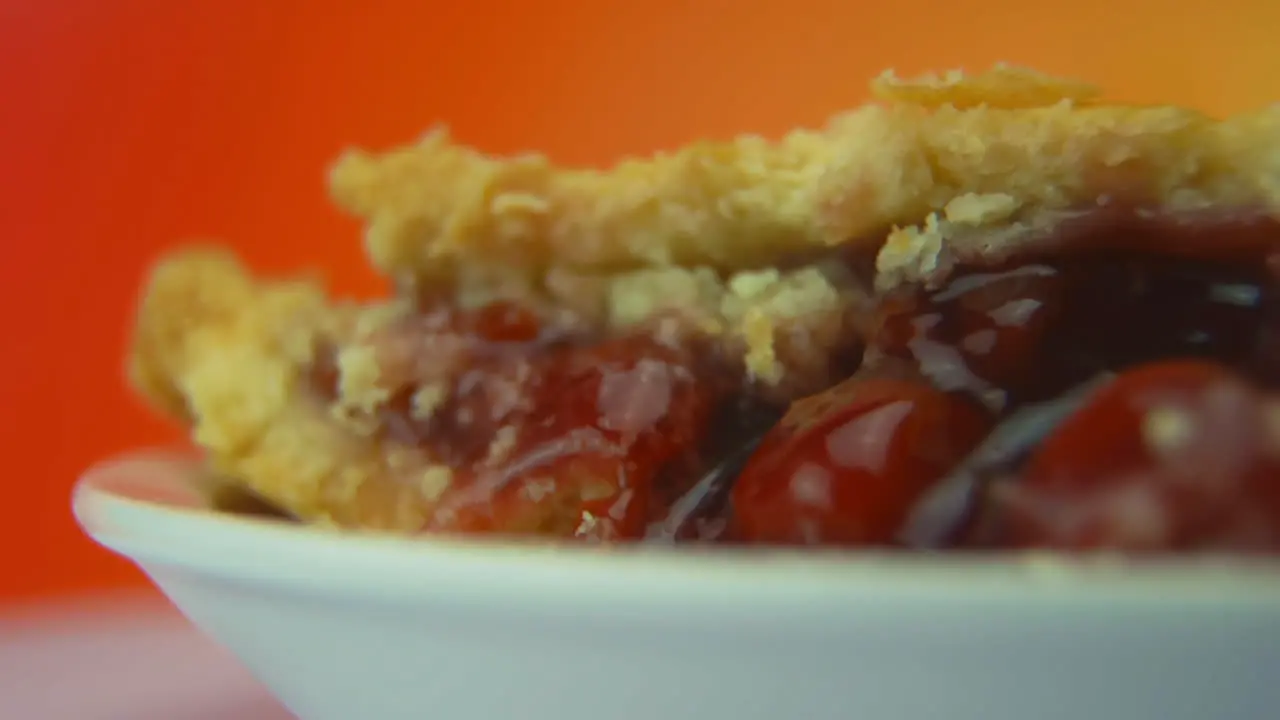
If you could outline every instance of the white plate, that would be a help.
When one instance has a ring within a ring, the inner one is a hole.
[[[194,622],[227,646],[302,720],[445,718],[452,720],[755,720],[932,720],[1273,719],[1280,710],[1280,571],[1276,564],[1068,562],[1031,558],[992,560],[896,555],[871,556],[645,549],[600,549],[355,535],[212,513],[194,488],[194,463],[138,458],[111,463],[86,475],[75,489],[75,512],[86,531],[102,544],[134,560]]]

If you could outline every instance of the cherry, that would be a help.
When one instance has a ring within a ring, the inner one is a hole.
[[[748,542],[815,545],[886,545],[894,542],[897,531],[918,498],[982,439],[991,424],[988,416],[965,400],[942,392],[923,382],[885,377],[854,377],[826,391],[795,403],[781,421],[764,439],[741,473],[731,496],[733,535]]]
[[[424,523],[423,530],[468,533],[536,534],[602,540],[633,539],[643,535],[654,506],[654,486],[668,465],[697,454],[714,406],[725,392],[741,386],[737,373],[724,373],[693,333],[663,332],[661,340],[642,329],[612,339],[589,336],[569,318],[546,325],[530,307],[500,300],[471,310],[440,302],[379,328],[370,340],[389,396],[376,411],[380,441],[415,446],[434,464],[450,468],[451,476]],[[331,352],[325,352],[312,372],[314,388],[324,397],[337,392],[338,373]],[[672,492],[684,492],[696,477],[686,483],[672,482]]]
[[[881,308],[873,341],[876,352],[892,358],[912,360],[935,385],[946,390],[964,390],[979,396],[994,390],[1018,389],[1031,381],[1045,332],[1061,308],[1064,282],[1060,273],[1047,265],[1018,265],[1011,269],[961,274],[939,291],[931,293],[920,292],[886,299]]]
[[[1223,365],[1207,361],[1185,360],[1147,364],[1123,373],[1059,426],[1029,461],[1019,481],[992,486],[990,498],[1004,544],[1022,547],[1156,551],[1206,549],[1261,550],[1280,546],[1280,405]]]
[[[464,316],[459,324],[462,332],[469,332],[489,342],[502,343],[532,342],[538,338],[542,331],[541,322],[536,314],[522,305],[508,301],[495,301],[481,307]]]
[[[543,353],[528,367],[520,396],[503,405],[503,424],[491,434],[507,433],[509,441],[459,473],[438,504],[425,529],[475,533],[535,533],[592,540],[622,540],[642,537],[650,516],[655,482],[666,465],[695,453],[707,429],[718,388],[727,385],[705,371],[693,347],[672,347],[640,333],[590,346],[568,346]],[[497,412],[497,408],[471,408],[469,412]]]

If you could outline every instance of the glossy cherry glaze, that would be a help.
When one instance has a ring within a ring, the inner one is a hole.
[[[868,378],[856,376],[824,392],[797,402],[764,439],[739,476],[732,494],[731,533],[739,540],[780,544],[865,546],[891,544],[906,517],[922,493],[972,450],[988,431],[988,415],[966,398],[941,392],[925,382],[882,377]]]
[[[1100,251],[1069,256],[1050,262],[1014,263],[998,267],[962,268],[942,290],[893,296],[884,302],[869,362],[883,356],[913,362],[938,388],[968,392],[998,412],[1012,406],[1049,399],[1099,373],[1166,358],[1214,358],[1273,381],[1275,377],[1268,337],[1278,322],[1276,280],[1261,262],[1243,263],[1138,254],[1132,252]]]
[[[917,290],[885,298],[860,376],[907,365],[928,381],[936,406],[959,393],[986,407],[985,417],[933,410],[929,441],[916,440],[910,454],[959,452],[922,471],[922,464],[883,464],[874,484],[862,477],[844,503],[826,503],[863,530],[869,526],[859,513],[877,516],[885,523],[857,538],[822,525],[812,509],[801,510],[795,479],[851,477],[823,446],[843,423],[922,400],[919,387],[856,377],[821,403],[820,416],[803,426],[782,424],[749,461],[733,497],[733,524],[747,540],[812,544],[883,544],[921,531],[909,522],[926,502],[941,506],[953,526],[927,529],[930,547],[943,537],[951,545],[1137,550],[1252,550],[1280,548],[1280,506],[1272,500],[1279,489],[1274,386],[1280,371],[1275,339],[1280,325],[1276,277],[1259,256],[1226,260],[1098,249],[1047,259],[1028,258],[998,266],[961,267],[936,291]],[[1063,419],[1015,412],[1031,404],[1044,404],[1116,370],[1123,373]],[[1026,445],[1043,440],[1040,451],[1010,453],[998,462],[960,463],[992,425]],[[867,431],[847,437],[892,456],[901,446],[870,422]],[[884,513],[886,495],[874,495],[870,488],[893,488],[894,512]],[[948,479],[943,498],[941,479],[966,466],[966,476]],[[1160,454],[1149,448],[1157,440],[1172,444]],[[1190,490],[1176,479],[1198,478]]]
[[[438,504],[426,530],[493,531],[511,532],[534,531],[601,540],[639,538],[647,524],[659,472],[669,464],[694,455],[708,427],[715,396],[705,378],[698,378],[695,357],[638,337],[557,351],[536,364],[523,394],[530,404],[504,419],[498,433],[511,433],[511,447],[490,453],[453,484]]]
[[[1027,462],[1018,481],[995,482],[988,491],[990,511],[998,525],[987,539],[997,545],[1074,549],[1119,549],[1131,552],[1210,549],[1249,552],[1280,548],[1280,399],[1263,391],[1223,364],[1195,360],[1146,364],[1127,372],[1094,394],[1089,403],[1065,420]]]

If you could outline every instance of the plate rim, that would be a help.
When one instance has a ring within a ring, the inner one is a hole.
[[[173,473],[148,473],[145,483],[127,471],[131,463],[155,459],[157,451],[134,451],[96,465],[80,477],[73,490],[72,509],[78,523],[95,542],[134,561],[144,569],[177,567],[189,573],[333,596],[393,600],[451,597],[469,600],[518,589],[523,602],[607,602],[630,607],[724,605],[730,598],[754,607],[792,608],[875,602],[925,603],[937,606],[968,603],[1006,603],[1080,607],[1162,607],[1229,606],[1273,608],[1280,616],[1280,560],[1211,558],[1133,561],[1113,556],[1069,558],[1044,552],[977,556],[899,552],[864,553],[685,547],[676,551],[664,546],[592,546],[511,539],[435,537],[428,540],[386,533],[354,532],[223,513],[201,504],[197,481],[198,459],[181,452]]]

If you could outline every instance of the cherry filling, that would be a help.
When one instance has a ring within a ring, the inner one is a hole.
[[[861,545],[883,544],[892,539],[917,501],[943,474],[966,456],[987,432],[992,421],[980,407],[957,395],[945,393],[924,382],[885,377],[855,377],[823,393],[794,403],[780,423],[767,435],[740,475],[732,492],[733,532],[743,539],[769,543]]]
[[[1080,410],[1066,419],[1029,459],[1019,481],[991,485],[990,502],[997,521],[1003,524],[992,537],[1013,546],[1047,546],[1076,549],[1119,547],[1132,550],[1198,549],[1265,550],[1280,546],[1280,402],[1222,364],[1194,359],[1147,364],[1131,370],[1103,388]]]
[[[1215,358],[1268,381],[1276,380],[1275,356],[1268,346],[1268,330],[1277,321],[1275,281],[1264,264],[1192,259],[1128,251],[1099,251],[1042,262],[1009,263],[1002,266],[962,270],[939,291],[889,298],[884,303],[869,362],[891,357],[912,363],[939,389],[966,392],[998,412],[1008,407],[1047,399],[1100,372],[1116,370],[1150,360],[1183,357]]]
[[[1067,549],[1275,551],[1280,548],[1280,396],[1273,392],[1279,378],[1280,287],[1267,251],[1200,256],[1098,244],[1087,250],[958,269],[944,287],[885,297],[862,369],[850,381],[795,404],[747,463],[733,493],[730,532],[743,541],[811,545],[953,547],[1038,547]],[[1240,249],[1227,239],[1217,247]]]
[[[868,332],[862,366],[845,381],[781,410],[762,398],[712,341],[669,317],[619,336],[604,337],[561,326],[507,303],[466,311],[439,305],[387,330],[383,367],[395,392],[376,414],[383,441],[416,446],[434,463],[452,468],[452,480],[432,504],[423,531],[538,534],[599,540],[705,541],[858,547],[1119,549],[1127,551],[1280,550],[1280,234],[1273,224],[1224,224],[1191,224],[1174,231],[1098,234],[1024,252],[1020,257],[956,266],[943,286],[884,296]],[[317,367],[316,390],[330,399],[337,394],[335,370]]]
[[[436,499],[422,529],[433,532],[537,534],[593,540],[622,540],[642,537],[647,525],[696,479],[702,449],[718,424],[713,417],[742,385],[740,375],[708,349],[708,343],[670,322],[621,336],[603,337],[545,323],[531,312],[504,302],[471,311],[439,306],[383,329],[373,346],[381,352],[383,381],[394,390],[376,414],[380,441],[418,447],[432,464],[452,469],[448,484]],[[330,401],[338,395],[339,374],[331,353],[321,353],[328,361],[316,366],[312,379],[318,393]]]
[[[486,396],[485,383],[493,378],[481,368],[470,369],[448,402],[474,406],[464,413],[452,408],[438,416],[453,418],[445,438],[459,438],[458,417],[476,418],[487,412],[483,423],[494,429],[487,454],[471,463],[455,462],[455,480],[438,502],[425,530],[473,532],[534,532],[599,540],[620,540],[641,536],[657,502],[661,501],[660,472],[669,467],[692,466],[717,401],[724,395],[724,383],[704,370],[692,347],[664,345],[649,337],[636,335],[594,343],[553,349],[531,361],[512,383],[520,388],[511,408],[497,411],[491,400],[477,403],[468,395]],[[429,428],[421,442],[440,448],[450,445],[438,435],[439,428]],[[673,495],[688,488],[683,486],[666,490]]]

